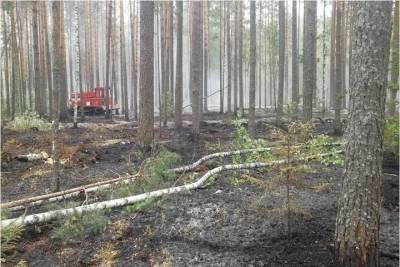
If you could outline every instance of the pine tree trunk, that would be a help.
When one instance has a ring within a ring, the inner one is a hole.
[[[177,40],[176,38],[177,45],[176,52],[177,50],[176,61],[176,70],[175,93],[175,126],[177,130],[181,129],[182,125],[182,116],[183,94],[183,89],[182,84],[183,80],[182,65],[182,58],[183,40],[182,42],[183,34],[183,1],[176,1],[177,7],[176,19],[177,23]]]
[[[292,5],[292,60],[292,102],[294,106],[294,115],[296,118],[298,113],[299,95],[299,71],[298,50],[297,29],[297,1],[295,0]]]
[[[256,2],[251,0],[250,5],[250,73],[249,104],[249,123],[248,121],[250,135],[254,138],[255,134],[255,104],[256,70]]]
[[[354,22],[354,28],[352,42],[352,66],[351,100],[346,140],[344,174],[341,192],[338,202],[338,210],[336,224],[336,254],[338,262],[341,266],[379,266],[379,231],[381,199],[383,139],[385,101],[386,93],[386,87],[389,56],[389,47],[391,27],[391,1],[381,2],[352,2],[352,18]]]
[[[239,99],[240,115],[244,117],[244,100],[243,79],[243,5],[242,1],[239,1],[238,6],[239,4],[239,36],[238,34],[239,42],[239,59],[238,63],[239,89]]]
[[[11,20],[11,42],[12,68],[12,81],[11,102],[11,120],[14,120],[16,111],[16,100],[17,84],[18,78],[19,80],[18,73],[18,66],[19,64],[17,48],[16,27],[16,21],[15,17],[16,11],[16,5],[13,3],[10,11],[11,15],[10,14]]]
[[[32,2],[32,15],[33,19],[32,22],[33,40],[34,62],[33,61],[34,66],[35,80],[34,79],[35,110],[38,114],[43,115],[41,104],[41,87],[40,89],[41,83],[40,84],[41,77],[40,68],[39,55],[39,51],[38,28],[38,23],[39,19],[38,12],[38,8],[39,2]]]
[[[226,4],[226,31],[225,33],[227,37],[226,36],[227,52],[227,112],[231,114],[232,109],[231,102],[231,93],[232,95],[231,88],[231,43],[230,22],[230,6],[231,2],[228,1]]]
[[[65,27],[64,22],[64,2],[60,2],[60,24],[60,52],[59,52],[62,57],[60,58],[61,62],[60,64],[62,77],[60,90],[59,93],[59,108],[60,116],[59,116],[61,121],[65,121],[68,117],[67,106],[68,94],[67,79],[66,58],[65,53],[66,55],[65,44],[65,35],[64,31]]]
[[[303,107],[304,121],[310,121],[312,118],[313,94],[316,90],[316,23],[317,1],[306,1],[304,4],[305,15],[304,34],[303,62],[304,60],[303,68]]]
[[[202,82],[202,77],[201,73],[202,65],[202,44],[201,40],[202,38],[201,31],[203,23],[202,22],[202,3],[199,1],[195,1],[191,3],[191,20],[191,34],[192,32],[191,41],[191,62],[190,67],[191,73],[190,77],[191,81],[192,109],[192,133],[196,142],[200,132],[200,111],[201,99],[200,101]]]
[[[239,28],[238,21],[238,3],[240,2],[235,1],[234,4],[234,42],[233,40],[234,45],[233,49],[234,53],[233,58],[234,63],[233,64],[233,95],[234,105],[233,109],[235,118],[237,115],[237,105],[238,85],[238,26]]]
[[[9,70],[9,54],[8,44],[9,42],[7,36],[7,31],[8,27],[7,27],[5,11],[3,9],[3,15],[2,13],[3,21],[3,30],[4,50],[4,54],[5,60],[4,58],[5,64],[5,70],[4,68],[5,76],[5,80],[6,100],[6,111],[8,116],[12,115],[11,114],[10,95],[10,89]]]
[[[284,84],[284,80],[285,48],[285,33],[286,29],[285,24],[285,5],[284,1],[279,1],[279,73],[278,102],[276,118],[277,123],[280,124],[282,115],[283,115],[283,97]]]
[[[336,62],[335,64],[336,43],[335,39],[336,37],[336,13],[337,5],[336,0],[333,0],[332,5],[331,27],[330,44],[330,84],[329,107],[334,109],[335,105],[335,81],[336,83],[335,76],[335,68]]]
[[[110,116],[110,109],[109,105],[110,95],[110,90],[111,86],[110,79],[110,73],[111,45],[111,41],[112,21],[112,10],[113,8],[112,1],[110,0],[108,4],[107,11],[108,12],[107,19],[106,43],[106,89],[105,87],[106,95],[105,99],[106,103],[105,105],[106,107],[105,117],[107,120]]]
[[[396,109],[397,93],[399,89],[399,83],[398,85],[399,75],[399,0],[394,2],[393,29],[392,28],[391,50],[391,55],[390,78],[390,91],[389,106],[388,113],[391,117],[396,115]]]
[[[220,64],[220,114],[223,114],[224,110],[224,65],[225,57],[224,59],[225,45],[225,33],[224,35],[225,26],[224,13],[225,3],[224,1],[220,1],[220,12],[219,37],[220,44],[219,48],[220,52],[219,56]]]
[[[62,49],[62,43],[63,39],[61,35],[63,34],[63,30],[62,15],[63,9],[62,7],[63,3],[55,0],[52,4],[52,16],[53,32],[52,36],[53,42],[53,53],[54,59],[53,70],[54,80],[53,78],[54,85],[53,90],[52,133],[52,148],[53,170],[53,174],[55,181],[55,191],[60,191],[60,175],[59,170],[60,166],[59,159],[59,147],[57,138],[58,134],[59,120],[59,102],[60,104],[59,95],[60,90],[66,90],[66,88],[62,87],[66,84],[61,80],[64,78],[63,71],[63,67],[62,65],[66,62],[61,58],[65,56],[65,50]]]
[[[50,46],[50,42],[48,36],[49,35],[48,30],[47,21],[46,6],[45,2],[41,2],[42,6],[43,26],[44,40],[46,48],[46,58],[47,78],[47,82],[49,97],[49,110],[50,118],[52,118],[53,107],[53,93],[52,68],[51,59]]]
[[[138,49],[138,47],[136,47],[136,34],[137,36],[136,27],[135,6],[135,1],[133,1],[133,8],[130,8],[131,12],[130,14],[131,30],[131,36],[132,56],[132,90],[133,94],[131,99],[133,106],[134,119],[137,120],[138,111],[137,108],[137,84],[138,86],[137,78],[137,74],[136,53],[136,49]]]
[[[124,16],[123,1],[121,1],[120,4],[120,61],[121,67],[120,65],[121,71],[121,89],[123,97],[123,104],[125,112],[124,114],[124,118],[127,122],[129,119],[129,112],[128,101],[127,80],[126,62],[125,49],[125,37],[124,20]]]
[[[202,4],[204,4],[204,76],[203,78],[204,82],[203,97],[203,101],[204,111],[206,112],[208,111],[208,107],[207,103],[208,99],[208,24],[209,20],[208,13],[208,2],[206,1]]]
[[[335,50],[335,88],[334,92],[335,92],[334,98],[335,102],[334,108],[335,112],[334,119],[334,130],[336,134],[341,134],[341,115],[342,93],[343,89],[342,88],[343,83],[342,80],[342,71],[343,65],[342,50],[341,46],[343,45],[342,38],[342,20],[343,2],[337,3],[336,16],[336,28],[335,45],[336,43]]]
[[[153,142],[154,132],[154,2],[150,1],[141,1],[140,4],[140,93],[139,133],[140,143],[145,147],[149,148]]]

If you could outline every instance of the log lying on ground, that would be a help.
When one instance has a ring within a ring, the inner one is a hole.
[[[62,200],[70,198],[77,196],[82,193],[87,194],[101,189],[105,189],[110,187],[114,184],[124,183],[128,183],[134,180],[138,176],[136,175],[127,178],[125,177],[117,178],[105,181],[98,182],[79,187],[57,192],[39,196],[21,199],[14,201],[8,202],[0,205],[1,208],[8,208],[12,211],[15,211],[25,209],[25,206],[30,207],[40,205],[45,202],[53,202]]]
[[[23,155],[18,155],[14,158],[20,161],[22,161],[26,162],[39,160],[44,159],[48,159],[49,157],[49,156],[46,152],[42,152],[37,154],[31,153]]]
[[[220,157],[224,157],[243,154],[255,152],[261,152],[270,151],[271,149],[270,147],[268,148],[248,149],[232,151],[222,152],[210,154],[205,156],[201,158],[195,162],[189,165],[184,166],[172,169],[171,170],[171,171],[176,173],[180,173],[192,170],[204,162],[211,159]]]
[[[100,189],[104,189],[110,187],[112,183],[116,183],[121,181],[123,183],[127,183],[131,181],[133,177],[122,177],[91,184],[62,191],[38,196],[20,199],[18,200],[0,204],[0,208],[9,208],[13,211],[21,210],[25,209],[25,206],[30,207],[40,205],[44,202],[53,202],[70,198],[77,196],[82,192],[88,194],[86,193],[94,192]],[[267,151],[271,151],[272,147],[267,148],[247,149],[241,150],[222,152],[210,154],[203,157],[191,164],[184,166],[172,169],[169,170],[176,173],[180,173],[193,170],[198,166],[206,161],[214,158],[231,156],[255,152],[259,153]],[[328,144],[334,146],[342,144],[334,143],[332,144]],[[25,204],[29,203],[29,205]]]
[[[0,204],[0,208],[10,208],[11,211],[21,210],[26,207],[22,205],[29,203],[28,207],[39,205],[46,201],[47,202],[53,202],[70,198],[74,197],[78,195],[82,192],[87,193],[110,187],[109,184],[114,183],[121,181],[126,180],[125,182],[130,182],[133,177],[125,178],[118,178],[91,184],[58,192],[32,197],[21,199],[18,200]],[[233,155],[244,154],[254,152],[259,152],[270,151],[272,148],[260,148],[256,149],[249,149],[216,153],[205,156],[200,159],[192,164],[177,168],[171,169],[169,170],[176,173],[181,173],[187,171],[193,170],[202,163],[213,158],[222,157]]]
[[[195,162],[191,164],[184,166],[171,169],[171,171],[175,172],[176,173],[180,173],[193,170],[198,166],[206,161],[207,161],[214,158],[231,156],[233,155],[237,155],[255,152],[259,153],[267,151],[271,151],[274,147],[270,147],[266,148],[248,149],[241,150],[222,152],[215,153],[207,155],[201,158]],[[339,143],[332,143],[330,144],[326,144],[322,146],[339,146],[343,144]]]
[[[218,173],[226,170],[245,169],[251,169],[271,166],[273,164],[283,163],[284,159],[273,163],[267,163],[261,162],[231,165],[226,165],[218,167],[209,171],[195,182],[180,186],[163,189],[128,197],[100,202],[73,208],[56,210],[27,216],[14,219],[2,220],[1,223],[1,227],[6,227],[13,223],[25,225],[47,222],[58,217],[65,216],[71,214],[81,214],[87,212],[109,208],[113,208],[135,203],[151,198],[195,189],[201,186],[210,177]]]
[[[32,215],[24,216],[15,219],[1,220],[1,227],[6,227],[13,223],[25,225],[47,222],[59,217],[66,216],[70,214],[81,214],[87,212],[109,208],[119,207],[139,202],[151,198],[192,190],[200,187],[212,176],[223,171],[230,170],[247,169],[251,169],[267,167],[278,164],[282,164],[286,162],[284,159],[271,162],[260,162],[240,164],[230,165],[224,165],[213,169],[204,174],[204,175],[195,182],[180,186],[163,189],[123,198],[105,201],[77,207],[73,208],[56,210]],[[318,155],[321,157],[342,153],[341,151],[334,153],[329,153]],[[299,160],[300,161],[312,160],[315,156]]]

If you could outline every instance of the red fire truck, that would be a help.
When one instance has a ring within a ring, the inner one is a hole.
[[[80,93],[72,93],[70,98],[68,102],[68,107],[69,111],[73,114],[75,105],[77,105],[78,111],[79,112],[82,105],[85,114],[92,115],[104,114],[106,110],[106,95],[104,87],[95,87],[94,91],[90,91],[82,92],[82,97]],[[117,115],[119,110],[117,106],[113,101],[112,97],[110,95],[108,100],[109,106],[110,113],[115,112]]]

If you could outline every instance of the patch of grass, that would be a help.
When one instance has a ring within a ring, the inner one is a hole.
[[[322,182],[322,183],[317,184],[310,187],[310,189],[314,190],[314,191],[319,193],[320,192],[326,193],[331,191],[332,190],[332,186],[331,184],[326,182]]]
[[[101,247],[96,257],[100,262],[102,265],[103,266],[114,266],[115,262],[119,255],[119,251],[117,250],[115,245],[111,243],[108,243],[104,245],[106,246]]]
[[[6,128],[16,131],[21,132],[23,132],[33,128],[36,128],[41,131],[47,131],[51,129],[51,123],[50,123],[43,119],[37,114],[31,111],[27,111],[21,115],[17,116],[13,121],[9,122],[6,126]]]
[[[108,223],[107,218],[104,214],[104,211],[93,211],[95,212],[90,212],[83,215],[75,214],[70,216],[58,227],[53,230],[53,236],[58,239],[64,240],[72,238],[76,238],[84,234],[93,235],[98,235],[104,232]]]
[[[150,209],[156,203],[157,203],[160,198],[156,197],[152,198],[150,198],[140,202],[130,205],[127,206],[122,210],[127,213],[144,212]]]
[[[121,239],[127,235],[129,231],[129,226],[127,222],[123,220],[119,220],[111,224],[110,229],[110,230],[116,237],[116,239]]]
[[[1,262],[5,262],[5,257],[6,253],[13,251],[21,238],[21,237],[23,233],[24,229],[23,225],[13,223],[6,227],[2,227],[0,232],[1,236]]]
[[[0,209],[0,216],[1,220],[3,220],[11,218],[12,213],[9,209],[5,208],[1,208],[3,209]]]

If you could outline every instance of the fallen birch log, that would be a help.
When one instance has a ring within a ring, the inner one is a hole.
[[[207,155],[201,158],[195,162],[191,164],[184,166],[171,169],[171,171],[175,172],[176,173],[180,173],[193,170],[194,169],[201,164],[211,159],[220,157],[224,157],[249,153],[256,152],[258,153],[267,151],[271,151],[274,147],[269,147],[267,148],[247,149],[241,150],[222,152],[215,153]],[[322,146],[339,146],[343,144],[339,143],[331,143],[333,144],[328,144]]]
[[[91,184],[58,192],[32,197],[21,199],[18,200],[0,204],[0,208],[10,208],[10,210],[15,211],[25,209],[23,205],[29,203],[29,207],[40,205],[44,202],[53,202],[70,198],[74,197],[80,194],[82,191],[86,193],[97,191],[97,190],[107,188],[112,186],[108,184],[115,183],[121,181],[126,180],[124,183],[132,181],[132,177],[128,178],[118,178]],[[169,170],[173,172],[180,173],[187,171],[193,170],[202,163],[213,158],[222,157],[233,155],[244,154],[254,152],[259,152],[270,151],[272,148],[260,148],[258,149],[249,149],[233,151],[221,152],[208,155],[203,157],[197,161],[192,164],[177,168],[171,169]]]
[[[42,152],[37,154],[31,153],[23,155],[18,155],[14,158],[20,161],[22,161],[26,162],[39,160],[44,159],[48,159],[49,157],[49,156],[46,152]]]
[[[278,164],[282,164],[286,162],[284,159],[271,162],[260,162],[230,165],[224,165],[213,169],[204,174],[204,175],[195,182],[180,186],[163,189],[123,198],[99,202],[83,206],[79,206],[74,208],[55,210],[21,217],[14,219],[1,220],[1,227],[6,227],[13,223],[25,225],[47,222],[59,217],[66,216],[70,214],[81,214],[87,212],[104,209],[119,207],[139,202],[151,198],[192,190],[198,188],[205,183],[206,180],[212,176],[223,171],[230,170],[247,169],[251,169],[267,167]],[[342,151],[334,153],[329,153],[318,155],[321,157],[342,153]],[[298,161],[310,160],[316,157],[310,157]]]
[[[268,148],[248,149],[232,151],[222,152],[210,154],[203,157],[198,160],[192,164],[180,167],[171,169],[171,171],[176,173],[180,173],[192,170],[204,162],[214,158],[231,156],[234,155],[244,154],[248,153],[257,152],[261,152],[270,151],[271,149],[269,146]]]
[[[82,192],[86,194],[94,192],[101,189],[105,189],[111,187],[113,184],[128,183],[135,179],[134,178],[138,177],[135,175],[128,178],[117,178],[110,180],[95,183],[62,191],[57,192],[39,196],[21,199],[14,201],[5,203],[0,205],[1,208],[8,208],[12,211],[15,211],[25,209],[25,207],[30,207],[40,205],[46,202],[53,202],[68,199],[77,196]]]
[[[126,178],[118,178],[95,183],[58,192],[27,198],[0,204],[0,208],[8,208],[12,211],[22,210],[25,209],[25,204],[29,203],[28,207],[40,205],[45,202],[53,202],[70,198],[77,196],[82,192],[87,193],[95,192],[100,189],[104,189],[110,187],[112,183],[116,183],[120,181],[123,183],[127,183],[131,181],[133,177]],[[211,159],[220,157],[224,157],[249,153],[256,152],[258,153],[267,151],[271,151],[272,147],[267,148],[249,149],[214,153],[207,155],[201,158],[195,162],[191,164],[184,166],[176,168],[170,169],[171,172],[180,173],[190,171],[194,169],[201,164]],[[334,143],[328,145],[342,145]]]
[[[272,163],[267,163],[261,162],[231,165],[226,165],[215,168],[209,171],[195,182],[180,186],[163,189],[128,197],[100,202],[68,209],[63,209],[34,214],[23,217],[23,216],[15,219],[1,220],[1,227],[6,227],[13,223],[25,225],[47,222],[53,219],[71,214],[81,214],[86,212],[98,210],[123,206],[131,204],[155,197],[172,194],[184,191],[188,191],[200,187],[207,179],[216,174],[225,170],[248,169],[258,168],[271,166],[273,164],[277,164],[285,162],[283,159]]]

